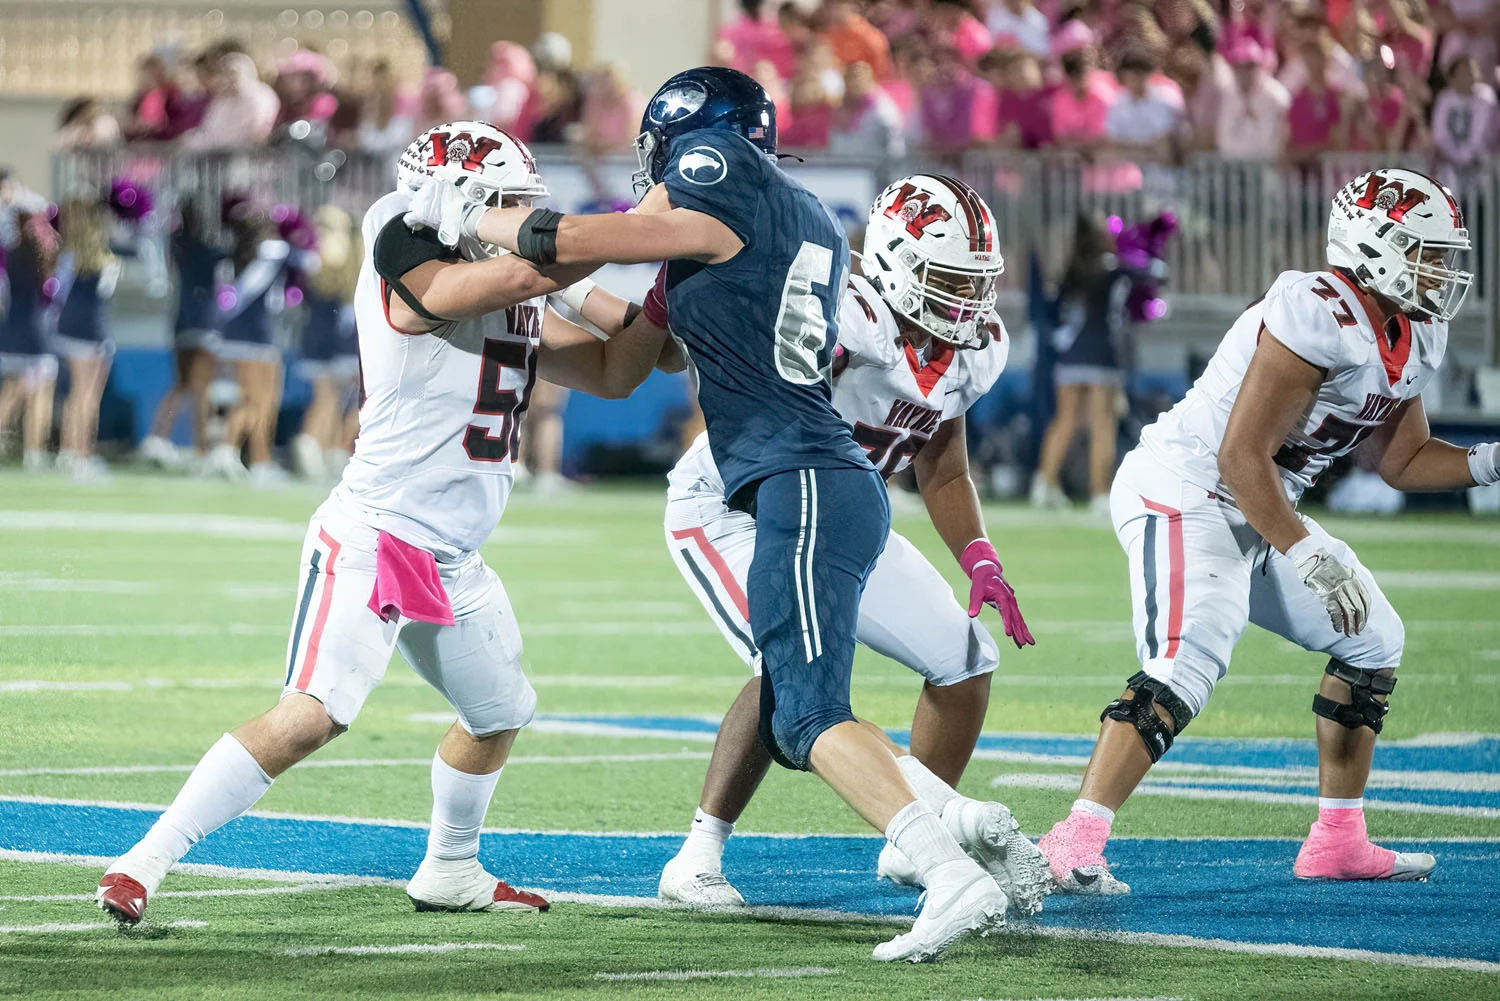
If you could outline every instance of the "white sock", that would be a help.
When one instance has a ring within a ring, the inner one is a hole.
[[[691,857],[701,863],[711,863],[716,870],[720,867],[725,844],[734,831],[735,824],[718,819],[698,808],[687,836],[679,854]]]
[[[1319,796],[1318,801],[1319,810],[1329,809],[1340,810],[1363,810],[1364,802],[1362,797],[1352,799],[1328,798]]]
[[[192,846],[208,834],[248,811],[271,786],[273,781],[246,748],[227,732],[208,750],[194,769],[172,803],[132,851],[175,862],[183,857]]]
[[[896,758],[897,765],[910,788],[919,800],[941,815],[949,805],[956,801],[968,800],[942,779],[934,774],[917,758],[909,754]]]
[[[441,860],[462,860],[478,857],[480,834],[490,800],[504,768],[488,774],[478,775],[459,771],[442,760],[441,755],[435,752],[431,769],[431,782],[434,800],[426,857]]]
[[[935,869],[952,862],[971,862],[933,808],[919,799],[904,807],[892,818],[885,832],[887,840],[903,853],[914,866],[923,885],[931,886],[931,875]]]
[[[1102,819],[1111,824],[1115,816],[1115,811],[1098,803],[1082,798],[1075,800],[1070,812],[1088,814]]]

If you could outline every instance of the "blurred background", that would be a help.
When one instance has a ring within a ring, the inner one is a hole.
[[[1399,164],[1434,173],[1457,191],[1473,235],[1475,284],[1453,332],[1444,376],[1425,401],[1437,433],[1464,444],[1500,434],[1500,262],[1495,211],[1500,207],[1499,4],[1490,0],[767,0],[373,0],[369,2],[0,0],[0,237],[5,275],[0,338],[0,460],[92,483],[124,461],[273,488],[291,476],[334,478],[356,432],[357,363],[349,306],[363,209],[393,186],[395,154],[421,130],[450,118],[486,118],[530,142],[559,209],[601,212],[629,207],[633,141],[645,99],[673,71],[706,62],[732,65],[758,78],[775,97],[789,170],[838,210],[857,249],[868,203],[891,178],[918,168],[963,176],[992,204],[1008,262],[1001,311],[1013,338],[1008,372],[971,414],[970,439],[986,492],[1050,506],[1087,502],[1141,427],[1183,394],[1235,316],[1284,270],[1320,268],[1328,203],[1335,189],[1372,166]],[[523,448],[535,490],[561,493],[590,478],[661,474],[696,427],[685,381],[658,373],[629,401],[603,402],[539,387]],[[1404,504],[1355,458],[1322,486],[1336,506],[1378,512]],[[611,269],[602,283],[638,297],[654,270]],[[1408,502],[1500,508],[1500,489]],[[1046,430],[1067,447],[1038,469]],[[1077,353],[1109,369],[1079,383]],[[1101,299],[1098,276],[1121,273],[1129,282]]]

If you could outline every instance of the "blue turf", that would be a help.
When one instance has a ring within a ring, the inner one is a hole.
[[[1500,843],[1392,844],[1407,849],[1433,848],[1441,861],[1432,882],[1420,884],[1303,884],[1291,878],[1295,841],[1199,841],[1164,839],[1118,839],[1110,844],[1117,873],[1136,889],[1128,898],[1050,898],[1041,922],[1046,925],[1177,934],[1244,941],[1339,947],[1500,961]],[[911,913],[917,894],[873,880],[879,842],[876,838],[738,836],[730,842],[725,870],[753,904],[827,908],[874,914]],[[425,851],[425,829],[245,816],[196,846],[185,861],[231,866],[401,878],[409,876]],[[676,836],[486,834],[482,856],[492,871],[520,885],[573,892],[654,897],[657,873],[679,844]],[[120,854],[144,833],[157,814],[151,811],[0,800],[0,849],[108,856]]]

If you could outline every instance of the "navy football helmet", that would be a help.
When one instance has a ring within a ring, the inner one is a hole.
[[[705,66],[684,71],[673,76],[660,87],[649,103],[642,120],[641,131],[634,144],[640,167],[634,176],[634,188],[638,197],[661,180],[666,169],[669,145],[677,136],[703,129],[718,129],[742,135],[769,156],[777,153],[776,110],[764,88],[750,76],[728,67]]]

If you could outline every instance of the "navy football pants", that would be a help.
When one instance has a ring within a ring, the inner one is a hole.
[[[850,704],[850,682],[860,599],[866,581],[885,544],[889,532],[890,512],[886,488],[876,471],[851,468],[799,469],[771,476],[760,482],[756,496],[756,547],[747,577],[749,616],[754,641],[763,658],[760,739],[776,760],[787,767],[805,770],[814,741],[831,726],[854,719]]]

